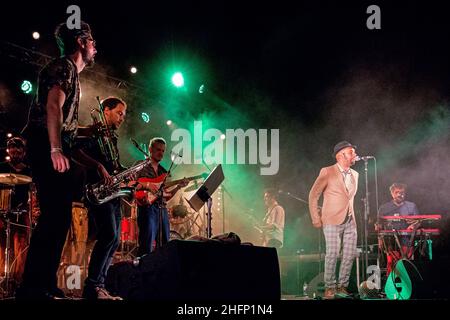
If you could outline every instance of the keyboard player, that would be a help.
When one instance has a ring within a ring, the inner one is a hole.
[[[405,200],[407,187],[406,184],[398,183],[394,183],[389,187],[392,199],[392,200],[379,207],[379,217],[388,216],[404,216],[419,215],[419,211],[417,206],[415,203]],[[406,235],[402,235],[398,236],[401,248],[393,244],[388,248],[386,248],[388,253],[387,258],[387,272],[389,274],[396,261],[400,260],[403,256],[409,259],[412,257],[413,247],[409,245],[410,240],[410,236]],[[394,229],[398,230],[407,229],[413,229],[419,221],[417,220],[405,220],[404,219],[397,221],[389,221],[383,225],[377,224],[376,226],[376,230],[385,229]],[[399,248],[402,252],[398,251]],[[398,250],[394,250],[395,247]]]

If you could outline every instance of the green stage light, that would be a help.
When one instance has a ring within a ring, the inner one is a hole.
[[[21,85],[21,90],[26,94],[27,94],[31,93],[33,88],[32,89],[32,85],[30,81],[26,80],[24,80]]]
[[[178,88],[184,86],[184,78],[181,72],[175,72],[177,73],[173,74],[172,79],[171,79],[174,86]]]
[[[141,115],[142,120],[146,123],[149,123],[150,119],[150,115],[148,113],[144,112],[142,112]]]

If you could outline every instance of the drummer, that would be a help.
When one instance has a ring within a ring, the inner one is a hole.
[[[192,231],[190,227],[190,220],[188,208],[183,204],[183,199],[184,198],[180,197],[180,201],[178,205],[175,205],[169,208],[168,208],[171,236],[173,231],[183,239],[187,238],[192,235]]]
[[[30,187],[29,183],[25,183],[28,179],[24,179],[20,184],[0,184],[0,188],[2,192],[8,192],[12,189],[10,203],[10,212],[3,212],[12,222],[23,226],[12,225],[11,230],[11,237],[13,245],[13,255],[10,259],[10,264],[17,256],[15,274],[21,273],[20,270],[24,264],[21,260],[25,256],[21,252],[25,249],[27,242],[28,228],[25,226],[29,226],[28,205]],[[7,161],[0,163],[0,173],[6,173],[19,174],[25,178],[29,178],[29,182],[31,182],[31,171],[29,166],[25,163],[26,147],[25,140],[19,137],[12,137],[7,142]],[[5,234],[5,224],[3,220],[3,225],[0,231],[0,265],[3,269],[4,263],[4,253],[6,239]]]

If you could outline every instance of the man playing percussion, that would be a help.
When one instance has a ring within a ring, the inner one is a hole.
[[[13,137],[7,141],[7,153],[9,160],[0,164],[0,173],[9,173],[22,175],[29,179],[28,183],[12,185],[8,184],[0,184],[0,191],[9,197],[7,203],[2,203],[5,207],[0,209],[4,211],[3,214],[12,222],[10,234],[13,245],[13,256],[10,257],[9,266],[11,266],[11,262],[15,261],[13,273],[17,281],[19,281],[24,268],[24,254],[22,254],[26,247],[28,241],[29,229],[31,224],[29,214],[29,207],[28,205],[31,179],[31,171],[28,165],[24,162],[26,151],[26,143],[21,137]],[[3,267],[6,262],[4,259],[6,240],[3,236],[6,226],[5,222],[0,229],[2,237],[0,237],[0,265],[3,271]]]

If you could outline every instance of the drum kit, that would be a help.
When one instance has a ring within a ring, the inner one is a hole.
[[[206,228],[205,224],[206,220],[204,216],[200,213],[194,211],[185,205],[184,205],[181,196],[181,200],[179,204],[173,206],[168,209],[170,226],[170,240],[180,240],[187,239],[192,236],[197,235],[201,236],[205,236]]]
[[[0,263],[2,268],[0,272],[0,295],[7,295],[11,290],[11,283],[20,279],[24,261],[23,256],[26,252],[28,246],[21,248],[14,248],[15,256],[12,256],[12,232],[13,230],[20,234],[26,234],[27,241],[18,240],[13,242],[17,245],[24,242],[28,244],[31,237],[31,229],[33,218],[33,213],[37,212],[33,198],[33,187],[31,177],[25,175],[10,173],[0,173],[0,233],[0,238],[6,239],[4,246],[0,244]],[[29,185],[29,195],[28,208],[22,209],[12,207],[12,198],[18,185]]]
[[[122,200],[121,210],[122,214],[121,225],[120,244],[115,256],[119,260],[117,261],[122,261],[136,258],[136,254],[138,246],[138,236],[137,213],[137,206],[135,201],[129,202],[123,198]]]
[[[25,175],[10,173],[0,173],[0,241],[0,289],[0,298],[10,296],[21,278],[27,251],[33,228],[37,222],[37,218],[40,213],[36,189],[31,177]],[[58,281],[64,281],[65,267],[72,265],[79,265],[86,273],[89,260],[88,222],[88,213],[83,204],[74,202],[72,206],[72,224],[66,240],[58,273]],[[205,228],[201,215],[188,208],[181,199],[179,203],[168,208],[170,227],[170,240],[179,239],[186,239],[194,235],[201,235]],[[124,201],[128,205],[122,207],[121,233],[119,250],[120,260],[135,258],[135,250],[138,246],[137,204]],[[19,186],[25,186],[29,189],[28,196],[28,204],[26,208],[13,208],[15,189]],[[15,237],[16,230],[22,230],[21,236],[26,238],[24,248],[15,248]],[[64,284],[59,287],[64,288]]]
[[[170,228],[170,240],[182,240],[199,233],[199,231],[203,229],[196,214],[186,206],[183,204],[178,204],[168,208]],[[123,216],[121,222],[121,233],[119,250],[120,260],[126,260],[130,256],[134,258],[133,253],[138,245],[138,237],[139,233],[137,221],[137,207],[136,203],[130,203],[126,201],[122,201],[126,204],[122,208]]]

